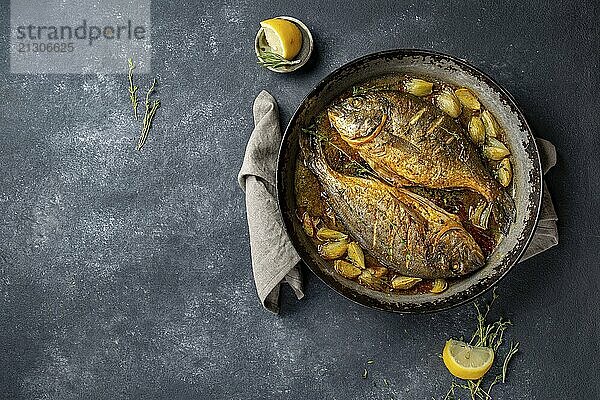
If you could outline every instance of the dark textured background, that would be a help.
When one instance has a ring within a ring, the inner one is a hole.
[[[522,351],[515,360],[507,383],[494,389],[498,399],[597,399],[600,395],[597,380],[600,260],[599,205],[599,11],[596,2],[550,1],[537,8],[519,0],[484,6],[478,1],[440,1],[356,3],[287,1],[279,3],[243,0],[211,5],[153,1],[153,74],[159,77],[162,104],[146,148],[140,154],[133,149],[138,127],[131,120],[124,75],[20,76],[8,74],[9,6],[4,0],[0,13],[0,399],[146,398],[227,399],[297,398],[302,399],[426,399],[443,397],[451,379],[438,356],[447,337],[469,334],[475,323],[471,305],[434,315],[404,316],[369,310],[340,297],[307,272],[306,299],[297,302],[288,290],[283,293],[282,316],[276,317],[260,308],[252,281],[244,201],[235,179],[252,126],[251,105],[256,94],[265,87],[280,101],[283,124],[310,89],[331,70],[359,56],[378,50],[409,47],[431,49],[464,58],[496,79],[515,96],[537,135],[555,142],[560,160],[547,177],[559,215],[560,245],[518,266],[500,284],[496,311],[515,321],[509,336],[520,341]],[[310,66],[292,75],[277,75],[256,66],[252,44],[260,20],[277,15],[290,15],[302,19],[313,31],[317,48]],[[368,380],[361,379],[364,365],[371,358]],[[151,76],[142,76],[139,83],[147,84]]]

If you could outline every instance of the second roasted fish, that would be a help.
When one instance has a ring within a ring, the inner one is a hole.
[[[300,140],[303,156],[307,165],[320,182],[339,219],[346,228],[349,234],[358,241],[361,247],[386,266],[397,273],[404,275],[423,278],[441,278],[465,275],[483,266],[484,256],[480,248],[469,233],[465,230],[456,217],[438,208],[426,199],[410,192],[377,180],[344,175],[331,168],[326,162],[320,143],[314,143],[308,135],[303,135]]]

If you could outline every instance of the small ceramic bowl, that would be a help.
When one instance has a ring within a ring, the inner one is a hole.
[[[295,24],[300,29],[302,36],[302,46],[297,56],[292,60],[293,64],[276,67],[267,67],[269,70],[280,73],[287,73],[295,71],[307,63],[313,51],[313,38],[308,28],[302,22],[295,18],[286,16],[279,16],[278,18],[287,20]],[[255,41],[255,52],[258,58],[262,51],[266,51],[270,50],[265,35],[264,28],[261,27],[256,36]]]

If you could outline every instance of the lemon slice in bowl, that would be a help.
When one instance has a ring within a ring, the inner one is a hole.
[[[494,351],[488,347],[482,347],[472,346],[464,342],[451,339],[447,341],[443,351],[442,358],[448,370],[455,376],[462,379],[471,380],[476,380],[484,376],[488,371],[492,365],[494,358]]]
[[[273,18],[260,22],[261,26],[264,30],[266,40],[272,52],[277,54],[288,60],[292,60],[300,52],[302,45],[302,34],[300,30],[293,22],[279,18]]]

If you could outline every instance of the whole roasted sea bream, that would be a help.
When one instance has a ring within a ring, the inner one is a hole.
[[[322,145],[308,135],[302,134],[300,141],[303,156],[306,164],[322,185],[329,203],[348,232],[363,248],[384,265],[399,274],[423,278],[440,278],[465,275],[481,267],[484,263],[484,256],[480,248],[469,233],[462,226],[457,217],[437,207],[427,199],[405,190],[376,179],[369,179],[341,174],[329,166],[322,151]]]
[[[472,190],[482,195],[490,205],[492,213],[502,230],[506,231],[514,218],[515,206],[511,197],[484,166],[475,147],[459,124],[432,104],[410,94],[397,91],[374,91],[366,94],[347,98],[330,107],[328,111],[329,120],[340,136],[364,158],[377,174],[398,186],[421,186],[438,189],[464,188]]]

